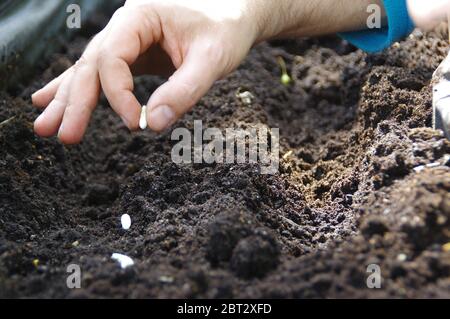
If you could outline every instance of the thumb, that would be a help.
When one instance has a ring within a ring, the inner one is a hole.
[[[223,59],[216,59],[218,52],[211,54],[200,53],[196,50],[191,50],[183,62],[180,68],[173,74],[171,78],[154,92],[149,101],[147,107],[148,110],[147,115],[148,126],[153,130],[159,132],[165,130],[176,122],[180,117],[191,109],[208,91],[212,86],[216,80],[222,76],[224,68],[216,61],[223,61]],[[213,50],[207,50],[208,53]]]

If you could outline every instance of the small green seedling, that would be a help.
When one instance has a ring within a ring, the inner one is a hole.
[[[281,83],[286,86],[290,85],[292,81],[292,79],[289,75],[288,73],[286,64],[284,60],[280,55],[277,59],[279,65],[281,69],[282,74],[281,79]]]

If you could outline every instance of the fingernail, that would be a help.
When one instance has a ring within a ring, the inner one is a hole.
[[[43,117],[43,113],[41,114],[35,119],[35,123],[40,121]]]
[[[165,105],[162,105],[157,107],[152,110],[151,111],[149,115],[149,124],[151,124],[152,128],[153,128],[159,131],[165,130],[167,128],[172,124],[176,117],[175,118],[175,114],[173,111],[169,106]]]
[[[63,130],[63,125],[62,123],[59,129],[57,137],[58,135],[58,138],[60,138]]]
[[[33,92],[31,96],[32,97],[36,96],[42,89],[43,88],[39,89]]]

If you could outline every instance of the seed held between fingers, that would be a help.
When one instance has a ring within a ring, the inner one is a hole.
[[[146,129],[148,125],[147,120],[147,106],[143,105],[145,106],[142,106],[141,114],[140,119],[139,125],[142,130],[144,130]]]

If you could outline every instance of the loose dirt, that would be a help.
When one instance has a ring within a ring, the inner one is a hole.
[[[149,132],[129,133],[102,98],[84,141],[80,146],[64,147],[55,139],[43,139],[33,135],[32,122],[39,113],[31,106],[29,95],[76,60],[87,41],[87,34],[81,36],[47,61],[32,82],[0,94],[0,124],[0,143],[0,297],[82,298],[89,297],[221,298],[378,297],[450,297],[450,253],[445,245],[450,241],[450,143],[437,131],[431,130],[431,74],[447,53],[446,33],[438,31],[427,34],[416,33],[381,54],[368,55],[334,37],[267,43],[257,46],[239,69],[215,86],[193,111],[175,125],[193,130],[193,120],[203,120],[204,127],[233,128],[250,128],[257,125],[280,128],[282,158],[278,175],[261,175],[259,165],[177,165],[172,162],[170,132],[160,135]],[[161,79],[146,77],[136,80],[136,93],[143,104]],[[70,290],[66,285],[69,264],[79,264],[82,271],[82,289]],[[281,84],[277,56],[285,59],[295,81],[289,88]],[[380,289],[369,289],[367,267],[372,264],[380,266],[382,280]],[[133,257],[135,265],[123,270],[110,257],[115,251]],[[235,95],[240,90],[250,91],[255,98],[246,106]],[[123,214],[131,215],[132,225],[129,231],[122,230],[120,219]]]

